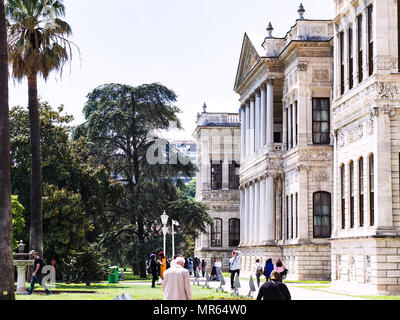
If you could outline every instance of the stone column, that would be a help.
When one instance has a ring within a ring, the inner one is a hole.
[[[272,79],[268,79],[267,82],[267,141],[268,151],[272,153],[275,149],[274,144],[274,80]]]
[[[250,102],[250,154],[253,154],[255,151],[255,101],[254,96],[252,96]]]
[[[283,150],[284,152],[288,150],[288,143],[287,126],[287,120],[288,110],[286,105],[284,106],[283,107]]]
[[[244,162],[245,156],[245,151],[246,145],[245,147],[246,133],[246,119],[245,114],[246,108],[244,104],[242,107],[241,105],[241,110],[240,114],[241,118],[241,157],[240,155],[241,162]]]
[[[245,230],[244,225],[245,227],[246,205],[246,199],[245,190],[244,188],[240,190],[240,245],[243,245],[245,241],[244,242],[245,236]]]
[[[245,213],[244,220],[242,224],[242,228],[244,229],[244,243],[246,246],[249,242],[250,214],[250,190],[249,186],[246,186],[245,189]]]
[[[255,184],[255,203],[254,218],[254,222],[253,226],[254,226],[252,230],[254,234],[254,238],[253,242],[257,243],[260,241],[259,234],[259,228],[258,228],[260,220],[260,181],[256,181]]]
[[[258,90],[255,95],[255,140],[255,151],[257,152],[260,148],[260,124],[261,104],[260,93]]]
[[[246,122],[245,147],[245,158],[247,159],[250,153],[250,136],[251,132],[250,127],[250,104],[248,101],[245,106],[245,110],[246,110],[245,114]]]
[[[260,134],[261,142],[260,140],[261,148],[263,148],[266,144],[266,136],[267,120],[266,116],[267,112],[266,105],[266,88],[264,84],[261,87],[261,116],[260,114],[261,120]]]
[[[300,166],[298,169],[299,181],[299,185],[298,202],[299,200],[298,209],[298,239],[308,239],[308,200],[308,184],[307,177],[308,173],[306,167]]]
[[[259,236],[258,240],[260,244],[266,241],[266,190],[266,180],[265,178],[260,181],[260,216],[258,228]]]
[[[254,236],[254,232],[255,208],[255,186],[253,182],[250,186],[250,203],[249,222],[249,230],[248,228],[249,236],[249,243],[253,243],[255,238]]]
[[[376,118],[376,151],[374,155],[375,182],[374,186],[375,204],[375,226],[377,227],[377,231],[393,230],[392,185],[392,167],[391,160],[392,156],[391,151],[391,117],[395,115],[395,109],[391,109],[385,106],[386,107],[379,107]]]
[[[294,102],[292,106],[292,121],[293,135],[292,134],[293,147],[295,147],[297,145],[296,140],[297,131],[296,133],[297,116],[298,112],[296,111],[297,109],[296,102]]]
[[[292,105],[290,104],[287,109],[288,115],[288,149],[289,151],[292,147]]]
[[[272,175],[268,175],[266,179],[266,197],[267,195],[266,203],[267,209],[266,230],[266,241],[269,242],[273,242],[275,238],[275,222],[274,189],[274,179]]]

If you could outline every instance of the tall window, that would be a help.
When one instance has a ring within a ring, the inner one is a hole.
[[[222,247],[222,220],[220,219],[214,219],[214,221],[211,227],[211,247]]]
[[[350,228],[354,228],[354,197],[355,190],[354,181],[354,163],[355,162],[351,161],[349,166],[350,194]]]
[[[364,213],[365,215],[364,208],[364,159],[361,157],[359,160],[359,191],[359,212],[360,222],[359,226],[362,227],[364,226]]]
[[[229,222],[229,246],[233,247],[237,247],[239,245],[240,241],[240,220],[238,219],[230,219]]]
[[[294,223],[293,206],[293,193],[291,196],[290,202],[290,206],[291,222],[291,237],[293,240],[294,236]]]
[[[313,98],[313,144],[329,144],[330,142],[330,98]]]
[[[374,38],[373,29],[373,6],[369,6],[368,9],[368,53],[369,73],[370,77],[373,73],[374,65],[373,61],[374,49],[374,41],[373,36]]]
[[[314,238],[329,238],[331,235],[331,194],[327,192],[316,192],[313,196],[313,204],[314,226]]]
[[[289,196],[286,196],[286,239],[289,239]]]
[[[295,218],[296,224],[295,233],[296,231],[295,235],[295,238],[298,238],[298,230],[299,226],[298,215],[298,193],[296,193],[295,196],[296,205],[295,208]]]
[[[348,42],[349,60],[349,68],[348,66],[349,74],[349,89],[352,89],[354,81],[353,80],[353,60],[354,62],[353,55],[353,29],[350,27],[348,31]]]
[[[295,144],[297,147],[298,143],[298,139],[299,135],[298,128],[298,102],[296,101],[294,106],[295,110],[294,114],[295,120],[295,129],[296,133],[295,138]]]
[[[375,187],[374,176],[374,155],[370,155],[369,160],[369,189],[370,211],[370,225],[373,226],[374,226],[375,221],[374,216],[375,207],[374,204],[374,191]]]
[[[340,168],[341,190],[341,219],[342,229],[345,229],[345,166],[342,164]]]
[[[344,55],[344,34],[345,33],[341,32],[339,34],[339,43],[340,49],[339,47],[340,53],[340,91],[342,95],[344,92],[344,72],[345,68]]]
[[[289,108],[285,108],[286,112],[286,140],[285,142],[288,150],[290,149],[289,142],[289,124],[290,126],[289,121]]]
[[[358,79],[360,84],[363,80],[363,17],[364,16],[360,15],[357,18],[357,22],[358,28],[357,26],[358,32],[357,31],[358,36],[357,38],[358,56]]]
[[[222,161],[218,164],[211,164],[211,189],[214,190],[221,190],[222,188]]]
[[[293,105],[290,105],[290,120],[291,118],[290,125],[289,123],[291,129],[290,131],[291,135],[290,144],[290,149],[292,148],[294,144],[293,125]]]
[[[240,182],[239,171],[240,165],[233,161],[232,164],[229,164],[229,189],[231,190],[235,190],[239,188],[239,180]]]

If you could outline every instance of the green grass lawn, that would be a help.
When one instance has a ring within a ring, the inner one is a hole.
[[[158,284],[156,288],[151,288],[150,285],[128,284],[115,284],[99,283],[88,286],[84,284],[70,284],[58,283],[55,288],[49,289],[54,293],[48,297],[44,294],[34,294],[30,296],[22,295],[16,296],[16,300],[96,300],[113,300],[117,295],[126,294],[130,294],[134,300],[163,300],[163,296],[162,287]],[[198,286],[192,286],[192,296],[194,300],[207,300],[224,298],[225,299],[230,299],[231,297],[229,293],[216,293],[215,289],[204,289]],[[60,290],[77,291],[82,290],[97,291],[97,294],[69,293],[56,294]],[[43,290],[37,284],[36,289]]]

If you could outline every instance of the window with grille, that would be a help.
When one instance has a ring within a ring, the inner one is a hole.
[[[229,165],[229,189],[234,190],[238,189],[239,187],[239,183],[240,179],[239,172],[240,165],[234,161],[230,164]]]
[[[211,163],[211,189],[214,190],[221,190],[222,188],[222,160],[220,163],[216,164]]]
[[[330,142],[330,98],[313,98],[313,144],[329,144]]]
[[[329,238],[331,235],[331,194],[327,192],[316,192],[313,196],[313,205],[314,227],[314,238]]]
[[[237,247],[239,245],[240,241],[240,220],[238,219],[230,219],[229,222],[229,246],[233,247]]]
[[[222,245],[222,220],[220,219],[214,219],[214,221],[211,227],[211,247],[221,247]]]

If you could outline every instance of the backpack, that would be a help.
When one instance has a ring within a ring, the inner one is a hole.
[[[263,269],[260,265],[258,268],[257,266],[256,273],[258,275],[264,274],[263,273]]]

